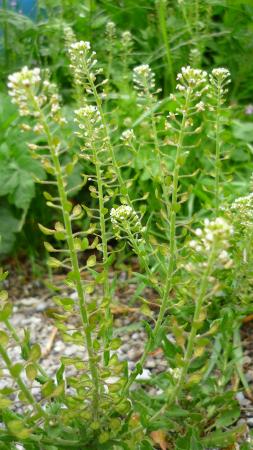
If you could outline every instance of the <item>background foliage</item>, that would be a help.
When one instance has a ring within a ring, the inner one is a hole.
[[[226,176],[225,197],[230,198],[248,191],[247,180],[252,172],[253,110],[251,106],[253,91],[253,64],[251,56],[253,48],[253,7],[251,1],[217,0],[191,1],[139,0],[116,1],[100,0],[79,1],[41,0],[30,18],[21,14],[18,7],[8,7],[8,2],[2,2],[0,13],[0,23],[2,28],[0,60],[1,70],[1,112],[0,125],[1,141],[0,156],[1,160],[0,187],[1,228],[2,240],[0,253],[4,256],[26,247],[31,255],[40,250],[34,216],[40,221],[51,223],[44,215],[42,189],[34,184],[33,176],[43,176],[36,161],[32,160],[25,142],[18,130],[19,121],[16,112],[6,95],[6,76],[25,65],[49,68],[61,88],[61,94],[67,107],[74,101],[67,64],[64,31],[68,25],[72,27],[78,39],[90,40],[111,83],[108,106],[111,114],[111,122],[120,133],[129,124],[146,139],[146,115],[136,110],[130,70],[136,65],[146,62],[152,66],[161,89],[159,111],[168,111],[172,106],[167,96],[175,89],[175,76],[180,67],[189,63],[202,68],[222,66],[227,67],[232,75],[232,86],[230,90],[230,109],[226,114],[226,127],[223,137],[225,144],[224,165]],[[188,193],[190,201],[184,211],[185,215],[210,207],[210,179],[206,177],[206,171],[213,172],[209,156],[212,149],[209,141],[198,150],[198,154],[188,160],[188,171],[194,173],[196,167],[203,167],[204,171],[199,171],[192,181],[189,177],[185,182],[185,189]],[[124,176],[133,178],[132,189],[141,196],[145,192],[150,192],[147,204],[150,212],[155,210],[157,204],[147,162],[152,146],[148,141],[139,150],[137,158],[133,159],[131,152],[122,149],[122,161],[128,163]],[[121,34],[129,30],[132,35],[132,42],[124,60],[125,50]],[[116,26],[115,36],[109,42],[106,27],[111,20]],[[87,197],[87,186],[78,195]],[[67,139],[72,130],[65,130]],[[158,166],[151,169],[158,174]],[[126,77],[122,80],[122,70]]]

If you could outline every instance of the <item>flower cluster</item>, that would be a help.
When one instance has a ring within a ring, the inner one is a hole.
[[[223,267],[228,268],[232,266],[232,261],[229,254],[227,250],[230,246],[230,239],[234,232],[233,228],[224,218],[218,217],[212,221],[205,219],[203,229],[199,228],[195,229],[195,234],[197,238],[189,242],[189,246],[195,251],[200,254],[208,254],[211,250],[215,250],[217,253],[217,258],[219,262]]]
[[[123,48],[126,52],[127,53],[131,51],[133,44],[133,39],[132,35],[130,31],[124,31],[121,36],[121,43]]]
[[[181,92],[187,92],[195,90],[196,97],[200,97],[204,91],[208,90],[207,72],[199,69],[195,69],[188,66],[186,67],[182,67],[181,72],[177,76],[177,81],[179,81],[176,87],[177,90]]]
[[[101,120],[101,115],[96,106],[87,104],[82,107],[76,110],[75,111],[75,117],[74,121],[78,124],[79,129],[83,131],[75,133],[80,137],[85,137],[85,145],[88,149],[93,147],[95,141],[100,137],[100,132],[103,127]]]
[[[8,80],[9,95],[11,96],[12,102],[18,106],[21,116],[26,116],[33,115],[34,113],[33,98],[35,98],[40,106],[42,106],[45,100],[44,96],[37,96],[41,83],[41,72],[39,68],[29,69],[26,65],[21,71],[9,75]]]
[[[143,64],[139,66],[138,66],[133,69],[133,78],[134,86],[138,93],[138,96],[143,97],[153,95],[151,94],[155,86],[155,77],[154,72],[153,72],[148,64]]]
[[[123,131],[121,135],[121,139],[126,145],[130,145],[135,138],[136,138],[134,133],[133,129],[128,129],[124,131]]]
[[[106,34],[108,39],[111,40],[116,36],[116,26],[114,22],[110,21],[108,23],[107,21],[106,28]]]
[[[60,124],[65,123],[65,119],[60,114],[61,109],[60,106],[60,97],[58,93],[56,84],[52,83],[47,79],[49,74],[45,71],[46,80],[42,81],[41,72],[39,68],[29,69],[25,66],[21,71],[13,74],[8,77],[8,82],[9,94],[12,98],[12,102],[18,106],[21,116],[32,116],[36,118],[40,116],[40,111],[47,103],[49,107],[49,115],[52,119],[54,121]],[[36,132],[41,132],[41,125],[37,124],[34,130]]]
[[[218,80],[224,81],[229,79],[229,83],[230,81],[230,73],[228,69],[224,68],[214,68],[211,73],[212,77],[213,77]]]
[[[138,241],[143,241],[140,239],[137,236],[145,231],[145,227],[142,226],[139,216],[136,212],[131,206],[127,205],[122,205],[117,208],[112,208],[110,214],[111,221],[116,238],[119,239],[122,233],[131,234],[138,238]]]
[[[85,89],[89,94],[91,92],[89,82],[87,85],[87,78],[95,83],[96,77],[102,70],[95,68],[97,61],[95,57],[97,52],[92,51],[91,48],[90,42],[86,41],[73,42],[75,43],[70,45],[69,50],[69,54],[71,62],[70,67],[73,71],[75,82],[78,85],[84,85]]]
[[[233,219],[239,226],[241,228],[253,230],[253,193],[243,197],[238,198],[234,201],[230,207],[230,212],[232,213]]]
[[[226,87],[231,81],[230,77],[230,73],[228,69],[224,68],[216,68],[214,69],[213,69],[209,77],[209,79],[211,87],[211,91],[210,95],[212,98],[212,96],[216,98],[218,97],[220,104],[224,103],[226,95],[228,91]]]

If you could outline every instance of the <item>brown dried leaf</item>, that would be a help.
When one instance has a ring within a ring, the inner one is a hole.
[[[151,431],[150,435],[154,443],[159,445],[161,449],[162,450],[167,450],[169,449],[169,445],[166,439],[166,433],[162,430]]]

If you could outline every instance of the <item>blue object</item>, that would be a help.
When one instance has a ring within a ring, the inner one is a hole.
[[[7,4],[9,9],[23,14],[27,16],[32,19],[36,19],[37,9],[37,0],[8,0]],[[3,7],[3,2],[4,1],[0,0],[0,6]]]

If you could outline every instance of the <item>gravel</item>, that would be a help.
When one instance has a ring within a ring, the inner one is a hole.
[[[50,376],[54,376],[59,366],[61,357],[75,355],[85,357],[83,351],[81,352],[79,347],[70,343],[67,344],[61,340],[58,332],[55,336],[54,340],[50,344],[50,340],[55,332],[53,323],[46,313],[51,308],[55,306],[48,291],[39,284],[29,282],[27,283],[18,283],[10,286],[10,297],[14,304],[14,313],[11,321],[19,336],[22,337],[24,328],[28,329],[31,334],[31,341],[40,343],[42,349],[46,354],[41,363]],[[133,370],[137,361],[143,353],[145,338],[145,332],[142,330],[136,330],[131,331],[131,325],[141,321],[140,315],[132,314],[127,316],[119,314],[115,321],[122,344],[117,352],[120,361],[128,361],[129,370]],[[242,329],[242,335],[245,355],[244,360],[245,376],[251,388],[253,388],[253,368],[252,364],[253,350],[253,342],[252,338],[253,324],[248,325]],[[137,380],[139,382],[151,379],[152,375],[162,372],[166,367],[162,352],[158,351],[148,357],[142,374],[138,375]],[[253,428],[253,402],[245,396],[244,392],[237,392],[236,397],[242,408],[242,416],[238,423],[247,423],[249,428]],[[20,362],[20,352],[18,347],[14,346],[9,349],[9,355],[13,362]],[[6,386],[6,379],[0,378],[0,389]],[[149,389],[154,394],[159,392],[152,387]],[[174,341],[173,335],[168,335],[168,339]],[[20,293],[20,289],[15,286],[24,286]],[[134,389],[138,386],[135,382],[132,387]],[[76,293],[72,293],[72,298],[76,297]],[[127,330],[123,327],[128,327]]]

